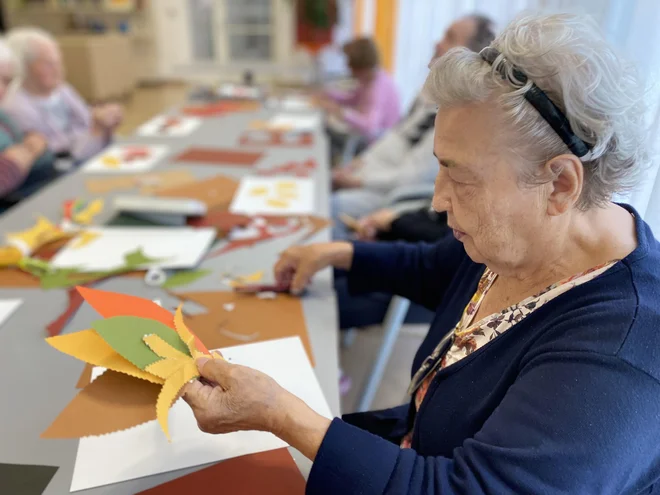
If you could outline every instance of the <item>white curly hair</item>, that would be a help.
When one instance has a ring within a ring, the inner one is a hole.
[[[513,130],[513,150],[533,164],[524,170],[521,177],[525,183],[540,184],[549,179],[540,175],[541,165],[553,157],[571,152],[550,126],[523,96],[533,82],[565,113],[576,136],[592,146],[589,158],[584,160],[584,187],[577,205],[582,210],[606,204],[614,195],[631,189],[650,160],[648,130],[645,118],[646,108],[643,102],[645,90],[634,67],[616,54],[606,41],[592,18],[570,14],[524,14],[512,21],[490,45],[501,53],[492,66],[475,53],[464,48],[454,48],[435,62],[425,83],[424,93],[439,109],[496,98]],[[513,74],[515,66],[529,77],[527,84],[518,83]],[[498,71],[504,68],[507,80]]]
[[[28,64],[38,56],[38,50],[40,45],[47,44],[53,44],[57,47],[57,42],[51,34],[41,28],[31,27],[21,27],[10,30],[6,38],[7,44],[13,52],[17,60],[20,78],[24,77]]]

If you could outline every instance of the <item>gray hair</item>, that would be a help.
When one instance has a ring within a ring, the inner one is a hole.
[[[502,53],[491,66],[477,54],[464,48],[452,49],[434,64],[424,86],[424,95],[441,108],[486,101],[494,94],[515,134],[514,150],[538,166],[522,175],[525,182],[538,184],[549,180],[539,176],[539,165],[558,155],[571,153],[565,144],[541,116],[523,97],[533,82],[565,113],[576,136],[592,146],[590,157],[584,161],[584,187],[577,205],[582,210],[606,204],[615,193],[625,192],[634,186],[640,173],[650,160],[648,130],[645,122],[644,89],[633,66],[619,57],[607,43],[593,19],[569,14],[544,15],[532,14],[520,16],[507,26],[491,45]],[[528,76],[529,80],[525,85],[516,82],[514,65]],[[502,66],[508,75],[505,81],[498,71]]]
[[[23,27],[10,30],[7,36],[7,43],[15,55],[18,62],[20,76],[23,77],[26,71],[27,65],[38,56],[38,47],[44,44],[58,44],[52,35],[46,31],[42,29],[34,27]]]
[[[16,58],[4,38],[0,37],[0,64],[6,64],[8,63],[15,67],[16,65]]]

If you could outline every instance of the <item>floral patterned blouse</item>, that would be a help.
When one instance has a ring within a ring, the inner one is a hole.
[[[619,260],[615,260],[592,268],[582,273],[575,275],[551,285],[534,295],[497,313],[493,313],[474,324],[472,322],[484,298],[498,276],[487,268],[481,278],[476,291],[453,330],[454,339],[449,349],[443,357],[439,359],[440,354],[446,346],[446,341],[441,342],[423,363],[412,379],[410,392],[414,394],[415,410],[419,410],[430,385],[438,371],[454,364],[477,350],[503,333],[549,301],[575,287],[592,280],[612,267]],[[403,439],[400,445],[403,448],[411,448],[412,430]]]

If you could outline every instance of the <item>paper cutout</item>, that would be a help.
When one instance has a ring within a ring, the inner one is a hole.
[[[265,217],[254,219],[248,228],[254,232],[250,237],[242,237],[236,240],[232,240],[220,248],[207,254],[206,259],[210,259],[235,250],[245,248],[251,247],[261,242],[294,234],[302,229],[303,224],[299,219]]]
[[[88,173],[135,173],[144,172],[154,167],[166,154],[168,150],[167,146],[153,145],[116,145],[109,148],[96,157],[91,159],[82,167],[82,171]]]
[[[0,463],[0,489],[3,494],[12,495],[42,495],[46,489],[59,468],[55,466],[32,465],[20,464],[12,464]]]
[[[173,188],[160,190],[155,193],[157,197],[166,197],[195,199],[204,203],[209,210],[214,209],[228,209],[231,202],[238,187],[238,181],[228,177],[220,175],[208,179]]]
[[[214,117],[223,115],[234,112],[246,112],[258,110],[260,106],[258,102],[238,101],[230,101],[225,100],[202,105],[192,105],[184,108],[182,112],[186,115],[200,117]]]
[[[182,185],[188,183],[195,182],[196,178],[189,170],[184,169],[180,170],[169,170],[138,175],[130,175],[115,177],[108,177],[85,180],[86,189],[93,194],[106,194],[112,192],[130,190],[137,188],[141,194],[151,194],[158,190]]]
[[[85,387],[91,383],[92,379],[92,374],[94,366],[88,363],[86,363],[76,384],[76,389],[81,389]]]
[[[83,298],[75,288],[73,288],[68,290],[68,303],[67,307],[63,313],[46,327],[48,335],[52,337],[60,334],[66,325],[79,309],[83,302]]]
[[[221,237],[226,233],[237,227],[245,227],[249,225],[252,220],[252,218],[248,216],[235,214],[224,211],[211,211],[203,217],[197,218],[192,218],[188,219],[187,223],[189,226],[200,227],[215,227],[218,231],[218,236]]]
[[[238,150],[213,148],[205,148],[197,147],[190,148],[178,156],[173,160],[180,162],[193,162],[202,164],[236,166],[244,166],[253,167],[262,157],[264,153],[258,152],[246,152]]]
[[[0,267],[8,267],[17,266],[19,262],[22,258],[23,254],[19,248],[12,246],[5,246],[0,248]]]
[[[101,236],[99,232],[88,231],[86,232],[81,232],[76,238],[69,246],[70,249],[78,249],[84,247],[88,245]]]
[[[168,326],[154,320],[130,316],[117,316],[93,322],[91,326],[116,352],[142,370],[146,369],[149,365],[159,360],[159,356],[143,343],[143,336],[154,334],[159,336],[169,344],[182,352],[189,352],[179,337],[177,332],[173,330]],[[77,332],[72,335],[79,335],[84,332]],[[89,357],[85,357],[85,361],[89,362]]]
[[[305,480],[287,449],[274,450],[230,459],[139,493],[138,495],[179,495],[185,493],[200,493],[207,492],[210,487],[221,487],[221,491],[226,494],[257,495],[303,495],[305,491]]]
[[[242,146],[263,147],[311,147],[314,143],[314,138],[313,133],[308,132],[296,133],[288,133],[280,131],[266,130],[248,130],[241,135],[239,142]]]
[[[246,177],[242,179],[229,209],[233,213],[252,215],[308,215],[314,213],[315,201],[315,185],[311,179],[295,178],[284,180],[276,178],[256,177]]]
[[[104,199],[97,199],[90,202],[82,200],[69,200],[64,203],[63,221],[67,221],[79,225],[90,225],[96,215],[102,212],[104,205]]]
[[[44,217],[40,215],[35,226],[29,229],[20,232],[10,233],[6,234],[6,239],[8,244],[17,248],[22,252],[24,256],[28,256],[38,250],[40,247],[57,240],[70,237],[70,234],[64,231]]]
[[[309,177],[314,172],[317,167],[317,162],[313,159],[308,159],[308,160],[300,162],[293,161],[269,168],[259,169],[256,174],[263,176],[269,176],[292,175],[298,177]]]
[[[258,342],[292,336],[300,336],[310,361],[315,364],[300,299],[295,297],[283,294],[279,295],[276,300],[262,300],[251,294],[242,294],[231,292],[189,292],[173,294],[182,300],[194,302],[206,308],[208,313],[186,315],[185,320],[189,328],[193,328],[196,334],[209,349],[218,348],[240,344],[240,340],[228,337],[220,331],[225,330],[238,335],[250,335],[259,331]],[[234,310],[230,312],[223,310],[223,304],[234,303]]]
[[[160,115],[156,117],[139,127],[135,133],[142,136],[165,137],[180,137],[187,136],[193,133],[202,123],[200,119],[192,117]]]
[[[248,275],[235,277],[234,280],[229,282],[230,287],[236,287],[247,284],[252,284],[260,281],[263,279],[264,273],[263,271],[258,271]]]
[[[90,364],[107,368],[109,372],[124,374],[136,379],[163,385],[155,403],[156,417],[169,441],[168,412],[184,385],[189,381],[199,376],[194,359],[203,354],[211,355],[202,342],[184,324],[180,306],[174,316],[152,301],[80,287],[81,293],[96,308],[107,314],[128,311],[139,314],[152,315],[159,319],[149,319],[131,315],[111,316],[93,323],[92,329],[46,339],[49,344],[60,351]],[[94,381],[82,391],[94,386]],[[157,320],[162,318],[166,323]]]
[[[171,276],[165,280],[161,287],[167,289],[188,285],[196,281],[209,275],[213,270],[191,270],[189,271],[184,271],[176,273]]]
[[[42,434],[41,438],[55,439],[70,438],[80,438],[88,436],[102,435],[136,426],[156,419],[155,404],[161,389],[161,385],[134,378],[126,374],[108,370],[79,392]]]
[[[134,377],[158,384],[162,384],[163,380],[144,371],[143,368],[122,357],[96,330],[85,330],[56,337],[46,338],[47,343],[61,352],[92,365],[102,367]]]

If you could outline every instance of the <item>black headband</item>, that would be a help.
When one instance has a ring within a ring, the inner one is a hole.
[[[572,153],[586,161],[591,150],[591,146],[575,135],[566,116],[539,87],[532,83],[531,87],[527,91],[524,96],[525,98],[539,113],[568,147]],[[480,53],[481,58],[492,65],[500,54],[498,50],[492,47],[486,47]],[[528,76],[515,66],[512,65],[513,75],[517,81],[524,85],[528,82]],[[503,64],[500,64],[499,71],[504,80],[508,78]]]

